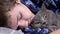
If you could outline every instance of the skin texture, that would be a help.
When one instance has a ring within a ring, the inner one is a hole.
[[[50,33],[51,34],[60,34],[60,29],[57,30]]]
[[[13,29],[17,29],[18,26],[22,28],[28,27],[28,26],[31,22],[32,18],[33,20],[34,15],[26,6],[21,3],[17,2],[20,4],[16,4],[11,10],[12,11],[8,11],[6,14],[6,15],[8,19],[7,23],[8,27],[9,27]]]

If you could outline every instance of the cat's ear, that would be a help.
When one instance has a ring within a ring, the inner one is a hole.
[[[43,2],[41,9],[42,11],[46,11],[47,9],[44,3]]]

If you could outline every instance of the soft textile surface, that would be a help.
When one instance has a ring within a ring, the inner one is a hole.
[[[7,28],[3,27],[0,27],[0,34],[24,34],[20,29],[19,31]]]
[[[21,0],[21,2],[31,9],[33,12],[37,13],[39,11],[39,7],[40,9],[43,3],[44,3],[47,9],[51,10],[55,13],[60,13],[60,4],[59,6],[60,2],[59,0]],[[59,1],[59,2],[58,3],[58,1]]]

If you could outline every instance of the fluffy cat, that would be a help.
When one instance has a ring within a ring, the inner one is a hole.
[[[40,28],[45,27],[49,29],[49,33],[50,32],[54,31],[60,28],[60,15],[58,13],[54,13],[53,11],[47,9],[44,4],[43,4],[40,10],[36,15],[32,21],[31,26],[34,28]]]

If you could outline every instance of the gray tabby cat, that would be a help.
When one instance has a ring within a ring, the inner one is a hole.
[[[37,13],[32,22],[31,26],[34,28],[38,28],[45,27],[49,29],[49,33],[50,32],[54,31],[60,28],[60,15],[59,14],[55,14],[53,11],[46,9],[45,5],[43,3],[41,10]]]

